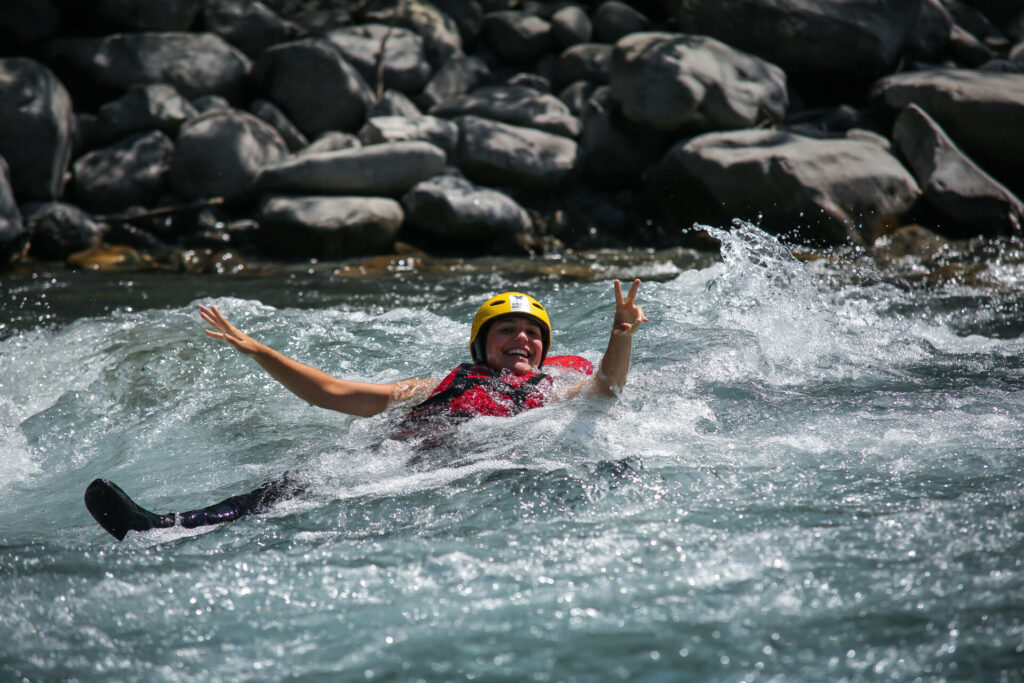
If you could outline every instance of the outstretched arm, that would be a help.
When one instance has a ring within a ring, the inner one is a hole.
[[[227,321],[217,308],[200,306],[200,317],[213,328],[204,331],[211,337],[225,341],[241,353],[251,356],[270,375],[292,392],[312,405],[357,416],[368,417],[382,412],[393,402],[414,398],[419,394],[428,392],[436,384],[435,380],[410,379],[390,384],[379,384],[341,380],[317,369],[292,359],[247,335]]]
[[[616,279],[613,284],[616,302],[613,326],[608,345],[597,372],[581,389],[588,393],[595,393],[608,396],[615,396],[625,384],[631,360],[632,337],[643,322],[649,322],[640,306],[634,303],[641,283],[640,279],[636,279],[624,299],[620,281]]]

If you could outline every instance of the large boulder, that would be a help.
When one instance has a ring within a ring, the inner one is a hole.
[[[7,159],[13,190],[21,202],[36,199],[52,199],[60,196],[64,190],[65,175],[72,152],[74,123],[71,99],[64,87],[49,69],[35,61],[24,58],[0,59],[0,155]]]
[[[641,184],[644,172],[658,161],[668,145],[673,139],[667,135],[638,125],[624,118],[607,93],[609,88],[605,87],[594,93],[583,115],[584,129],[580,142],[582,165],[586,177],[594,186],[606,188],[622,188]]]
[[[291,258],[341,259],[360,255],[390,252],[404,218],[401,206],[396,200],[382,197],[293,196],[269,196],[264,198],[259,209],[260,237],[264,249],[278,257]]]
[[[295,152],[308,146],[310,142],[306,137],[277,105],[267,100],[257,99],[250,105],[250,112],[269,124],[277,130],[291,152]]]
[[[432,3],[419,0],[401,0],[400,2],[386,3],[366,13],[364,21],[403,27],[412,30],[422,37],[427,58],[431,65],[436,68],[451,58],[463,54],[461,33],[458,26],[451,16],[440,10]]]
[[[101,106],[98,112],[97,124],[98,128],[97,135],[102,141],[112,141],[129,134],[157,129],[169,135],[174,135],[183,123],[198,114],[194,106],[172,86],[167,84],[134,85],[122,96]]]
[[[564,47],[590,42],[593,34],[593,25],[587,13],[580,7],[576,5],[568,5],[558,10],[551,15],[550,20],[552,35],[557,45]]]
[[[137,84],[168,83],[189,99],[208,94],[219,94],[230,98],[238,96],[243,90],[252,68],[252,63],[246,55],[213,33],[147,32],[115,34],[98,38],[78,38],[53,40],[48,46],[47,55],[56,62],[66,67],[76,79],[76,85],[85,90],[89,84],[95,87],[123,90]],[[78,77],[84,78],[87,83],[78,83]]]
[[[552,50],[554,44],[551,23],[531,13],[515,10],[503,10],[485,14],[480,32],[489,48],[505,61],[514,64],[528,64],[534,62]]]
[[[76,206],[60,202],[27,203],[23,208],[23,216],[25,224],[31,235],[30,254],[37,258],[49,260],[64,260],[73,253],[80,252],[95,246],[103,231],[103,226],[95,221],[91,215]]]
[[[367,82],[379,88],[378,77],[378,66],[382,44],[384,48],[383,71],[384,87],[407,93],[418,93],[430,78],[431,70],[425,56],[423,38],[409,29],[378,24],[364,24],[366,25],[337,28],[326,33],[325,38],[340,51],[346,60],[357,69]]]
[[[356,69],[344,59],[330,43],[320,39],[304,39],[274,46],[265,52],[256,66],[256,75],[272,101],[276,102],[307,138],[313,139],[327,130],[356,131],[364,122],[366,110],[374,101],[373,91]]]
[[[135,205],[152,205],[165,188],[165,183],[175,149],[172,141],[167,135],[159,131],[129,135],[110,146],[89,152],[78,159],[73,163],[74,193],[77,204],[99,213],[113,212]]]
[[[431,108],[430,113],[436,116],[452,118],[464,115],[472,115],[521,126],[530,127],[567,137],[577,137],[581,130],[581,124],[564,103],[553,95],[524,86],[489,86],[474,90],[471,94],[449,99]]]
[[[894,126],[893,137],[900,151],[909,164],[923,190],[923,197],[938,215],[935,226],[941,233],[954,237],[982,234],[991,236],[1008,235],[1019,235],[1024,225],[1024,204],[1008,189],[986,173],[964,155],[936,122],[924,111],[915,105],[909,105],[898,117]]]
[[[205,29],[220,36],[241,50],[252,59],[258,59],[266,49],[276,44],[285,42],[297,38],[300,33],[299,27],[292,23],[283,19],[266,5],[258,0],[204,0],[202,13]]]
[[[477,186],[458,174],[442,174],[417,184],[402,197],[408,223],[413,230],[443,244],[448,251],[483,250],[487,253],[515,250],[521,240],[532,233],[533,224],[528,212],[506,194],[490,188]]]
[[[325,194],[381,196],[399,196],[416,183],[435,175],[443,169],[446,161],[445,151],[435,145],[422,141],[386,143],[336,151],[302,155],[264,168],[257,181],[258,187],[265,192],[305,194],[321,193]]]
[[[1024,78],[1021,74],[955,69],[933,69],[935,70],[900,73],[878,80],[871,92],[876,102],[894,114],[914,103],[928,113],[971,159],[1018,194],[1024,193],[1024,175],[1020,172],[1024,151]]]
[[[0,266],[8,264],[20,256],[28,238],[28,233],[25,227],[11,187],[8,167],[4,158],[0,155]]]
[[[381,143],[420,140],[429,142],[444,150],[449,159],[453,157],[457,147],[459,132],[456,123],[438,117],[421,115],[413,117],[385,116],[370,118],[359,133],[360,141],[367,145],[372,145]]]
[[[460,130],[458,165],[469,178],[484,184],[500,186],[506,185],[522,188],[551,187],[565,180],[576,167],[578,154],[577,144],[572,139],[532,128],[511,125],[474,116],[463,116],[457,120]]]
[[[683,32],[708,35],[760,56],[794,73],[845,76],[859,79],[877,77],[889,71],[895,65],[917,17],[922,0],[665,0]]]
[[[569,83],[579,80],[584,80],[599,84],[608,83],[610,76],[612,56],[614,49],[612,45],[596,43],[579,43],[564,50],[558,58],[556,70],[556,78],[559,83]]]
[[[801,239],[824,244],[864,243],[863,234],[872,235],[877,222],[901,216],[911,208],[921,192],[912,175],[883,146],[863,140],[810,138],[778,130],[744,130],[703,134],[673,146],[654,170],[650,190],[665,212],[665,218],[677,224],[688,224],[694,220],[725,224],[734,218],[753,221],[775,234],[797,234]]]
[[[733,129],[753,126],[764,117],[764,111],[777,118],[784,118],[788,102],[785,73],[778,67],[757,57],[737,50],[715,39],[703,36],[658,32],[631,34],[616,43],[612,58],[610,82],[613,95],[627,118],[639,124],[663,131],[675,131],[684,127],[699,130]]]
[[[279,133],[270,125],[252,114],[234,109],[214,109],[189,121],[179,129],[170,177],[173,187],[184,196],[201,198],[210,197],[223,197],[228,200],[249,198],[253,191],[253,184],[260,170],[267,165],[278,163],[288,155],[288,148]]]
[[[650,30],[651,21],[642,13],[625,3],[617,0],[605,0],[596,7],[591,17],[593,28],[593,37],[596,42],[614,43],[626,35]]]

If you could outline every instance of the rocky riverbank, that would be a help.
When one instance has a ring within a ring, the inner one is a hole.
[[[724,225],[739,217],[802,244],[891,250],[895,239],[932,251],[937,239],[1018,238],[1024,216],[1024,14],[1018,0],[811,0],[796,5],[775,0],[651,0],[588,2],[495,0],[373,0],[334,3],[291,0],[95,0],[6,0],[0,17],[0,264],[59,260],[84,267],[160,267],[221,272],[243,268],[247,258],[321,261],[400,253],[416,255],[547,254],[606,246],[707,247],[694,222]]]

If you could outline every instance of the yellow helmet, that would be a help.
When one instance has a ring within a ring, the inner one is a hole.
[[[493,297],[484,303],[478,310],[474,318],[471,331],[470,348],[472,358],[475,363],[482,363],[486,361],[485,346],[487,330],[494,320],[505,315],[517,315],[527,317],[537,322],[541,328],[543,349],[540,364],[542,365],[550,347],[551,331],[550,319],[544,306],[531,296],[518,292],[506,292]]]

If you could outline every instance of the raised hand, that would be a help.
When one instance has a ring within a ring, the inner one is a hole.
[[[215,306],[208,307],[200,306],[200,314],[202,319],[214,329],[203,330],[208,336],[225,341],[242,353],[249,355],[256,353],[263,345],[233,326],[220,312]]]
[[[634,303],[641,283],[641,279],[635,279],[627,295],[624,300],[620,281],[616,279],[614,283],[614,289],[616,301],[616,307],[613,326],[613,333],[633,335],[643,322],[650,322],[644,315],[642,307]]]

